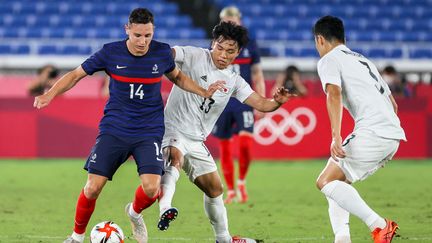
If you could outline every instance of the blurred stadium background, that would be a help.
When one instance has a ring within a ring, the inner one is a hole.
[[[380,70],[389,65],[394,66],[399,73],[401,80],[397,97],[401,122],[407,133],[408,143],[402,143],[396,159],[426,159],[432,156],[432,0],[176,0],[141,1],[125,0],[45,0],[0,0],[0,158],[5,159],[5,165],[11,166],[10,158],[15,159],[12,164],[35,158],[84,158],[88,154],[97,134],[97,125],[102,115],[106,98],[102,89],[106,76],[101,73],[85,78],[74,88],[56,100],[46,109],[37,112],[32,106],[33,99],[28,92],[29,83],[37,77],[36,70],[47,64],[53,64],[63,73],[79,65],[106,42],[125,38],[124,25],[131,10],[137,7],[147,7],[154,13],[156,22],[155,39],[175,45],[192,45],[208,47],[211,29],[218,21],[219,11],[225,6],[234,5],[240,8],[243,16],[243,23],[257,41],[261,52],[267,90],[270,91],[276,77],[287,65],[296,65],[302,72],[302,81],[308,90],[308,95],[289,102],[278,112],[268,115],[271,122],[261,122],[254,149],[254,159],[265,159],[269,161],[288,162],[297,159],[325,159],[329,154],[330,133],[324,95],[316,73],[316,63],[318,59],[311,32],[312,25],[319,17],[330,14],[342,18],[345,24],[348,46],[373,60]],[[343,130],[345,135],[352,129],[352,122],[345,113]],[[210,137],[208,144],[214,155],[218,157],[217,143]],[[166,99],[171,86],[165,79],[162,92]],[[85,160],[80,159],[75,167],[76,171]],[[34,242],[32,237],[21,242]],[[6,239],[0,237],[0,242],[10,242]],[[77,184],[78,189],[81,185],[84,179]],[[71,211],[75,202],[70,202]],[[0,175],[7,170],[0,170]]]
[[[32,100],[28,93],[29,83],[36,77],[36,70],[46,64],[53,64],[63,73],[77,66],[106,42],[125,38],[124,27],[131,9],[138,7],[147,7],[154,12],[156,25],[155,38],[176,45],[195,45],[208,48],[211,29],[218,21],[218,14],[221,8],[228,5],[237,5],[243,13],[243,22],[250,30],[252,36],[257,39],[262,57],[262,63],[269,92],[276,75],[288,65],[297,65],[302,72],[302,79],[308,90],[308,95],[287,105],[286,111],[291,113],[278,113],[273,115],[279,127],[285,126],[284,135],[269,124],[261,124],[256,156],[260,158],[318,158],[327,156],[328,123],[323,104],[323,94],[316,72],[317,53],[314,48],[311,30],[314,21],[321,16],[331,14],[341,17],[345,22],[348,46],[370,58],[382,69],[387,65],[392,65],[400,72],[402,92],[396,94],[400,108],[400,117],[410,140],[415,142],[401,145],[400,156],[422,158],[432,156],[431,100],[432,94],[431,76],[432,68],[432,0],[352,0],[348,1],[332,0],[267,0],[145,1],[117,0],[103,1],[38,1],[24,0],[10,1],[0,0],[0,133],[0,157],[85,157],[94,140],[105,99],[102,88],[105,77],[103,73],[88,77],[45,110],[37,112],[31,108]],[[164,81],[163,96],[167,97],[171,84]],[[289,114],[302,124],[294,125],[286,119]],[[217,157],[217,149],[210,138],[209,145]],[[308,148],[315,144],[319,149],[312,151]],[[265,150],[269,146],[273,146],[274,151]],[[316,144],[316,137],[320,137],[320,143]],[[348,126],[343,130],[348,131],[352,128]]]

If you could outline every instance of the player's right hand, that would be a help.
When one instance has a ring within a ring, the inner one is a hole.
[[[330,149],[331,151],[331,156],[334,160],[338,162],[340,160],[337,158],[345,158],[346,156],[345,152],[343,149],[342,144],[342,140],[341,136],[336,136],[338,137],[333,138]]]
[[[219,80],[215,82],[211,84],[210,84],[205,94],[205,97],[203,98],[211,98],[214,93],[218,90],[222,92],[225,92],[226,88],[225,87],[226,82],[222,80]]]
[[[38,109],[40,109],[47,106],[49,104],[53,97],[52,97],[47,93],[44,94],[36,97],[35,98],[33,106]]]

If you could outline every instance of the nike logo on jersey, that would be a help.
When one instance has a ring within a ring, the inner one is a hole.
[[[128,66],[122,66],[116,65],[116,68],[119,69],[123,69],[127,67]]]
[[[203,76],[199,77],[206,82],[207,82],[207,75],[205,75]]]

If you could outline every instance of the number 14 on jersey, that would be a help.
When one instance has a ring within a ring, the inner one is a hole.
[[[134,97],[139,97],[139,99],[143,99],[144,97],[144,92],[142,88],[143,86],[141,83],[135,90],[135,84],[130,84],[130,99],[134,99]]]

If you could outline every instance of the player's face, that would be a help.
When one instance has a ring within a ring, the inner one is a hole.
[[[239,17],[230,16],[226,16],[226,17],[221,18],[221,21],[226,22],[232,22],[237,25],[241,25],[241,22]]]
[[[218,69],[224,69],[228,67],[235,59],[238,55],[239,55],[240,51],[239,47],[236,41],[232,40],[228,40],[219,38],[218,40],[213,41],[212,50],[212,58],[215,65]]]
[[[154,26],[152,23],[142,24],[137,24],[133,23],[131,24],[127,24],[125,27],[126,32],[129,38],[127,42],[128,48],[131,53],[135,55],[140,56],[146,54],[148,50],[149,46],[154,34]]]

